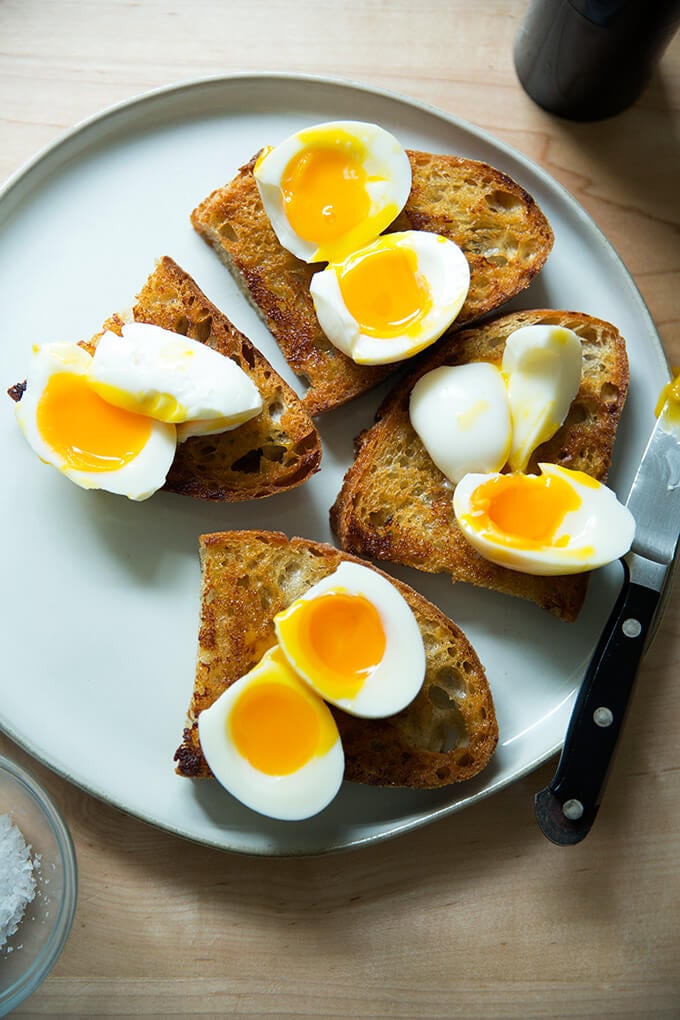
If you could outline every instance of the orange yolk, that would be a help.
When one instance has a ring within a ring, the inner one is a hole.
[[[332,242],[343,236],[367,218],[372,202],[366,188],[366,173],[360,161],[343,148],[313,147],[303,150],[290,161],[282,177],[281,184],[287,218],[292,228],[302,240],[320,244]]]
[[[429,287],[425,279],[418,271],[416,254],[409,249],[397,247],[378,247],[372,251],[349,258],[339,278],[339,288],[348,311],[358,323],[363,333],[377,337],[393,337],[403,334],[420,321],[431,307],[432,301]]]
[[[318,752],[323,729],[319,712],[309,697],[294,687],[272,681],[263,681],[246,688],[235,703],[229,719],[232,740],[240,753],[255,769],[268,775],[288,775],[300,769]]]
[[[536,548],[554,544],[553,537],[567,513],[576,510],[581,504],[581,498],[570,485],[559,477],[542,476],[538,477],[516,474],[498,475],[481,485],[472,494],[471,509],[477,529],[481,525],[496,532],[501,532],[503,540],[524,547]],[[557,544],[566,543],[569,539],[564,535]]]
[[[666,416],[666,421],[675,426],[680,426],[680,374],[676,374],[674,378],[663,387],[655,409],[655,413],[658,418],[664,411]]]
[[[144,416],[121,409],[107,403],[88,386],[83,376],[61,371],[51,376],[38,402],[37,411],[37,426],[45,442],[63,458],[67,468],[80,471],[101,472],[117,470],[135,458],[147,443],[151,433],[151,421]]]
[[[371,602],[362,596],[341,592],[329,592],[312,599],[299,601],[278,618],[279,638],[291,660],[303,675],[307,675],[321,695],[337,699],[355,696],[382,659],[386,648],[386,638],[379,612]]]

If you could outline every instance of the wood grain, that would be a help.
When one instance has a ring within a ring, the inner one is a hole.
[[[2,735],[0,750],[28,768],[48,787],[71,827],[79,858],[80,895],[74,928],[62,957],[44,985],[17,1011],[16,1016],[106,1017],[391,1018],[523,1018],[680,1018],[679,852],[680,848],[680,597],[676,591],[639,677],[638,687],[597,826],[583,844],[563,851],[547,843],[533,822],[532,795],[551,778],[554,762],[467,811],[391,842],[352,853],[302,860],[269,860],[228,855],[177,839],[88,796],[40,764]],[[0,181],[76,122],[145,90],[193,77],[243,70],[281,70],[335,75],[402,92],[469,120],[531,157],[568,189],[612,241],[649,305],[671,362],[680,366],[678,131],[680,116],[680,38],[672,42],[644,96],[632,109],[608,122],[576,125],[552,117],[534,105],[516,82],[511,45],[525,6],[509,0],[429,0],[416,7],[404,0],[350,0],[345,4],[291,0],[170,2],[107,0],[0,0]]]

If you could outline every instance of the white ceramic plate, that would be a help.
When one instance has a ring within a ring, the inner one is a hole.
[[[217,506],[162,493],[141,504],[77,488],[35,458],[16,427],[10,398],[0,398],[3,491],[0,528],[4,583],[1,621],[0,725],[15,741],[80,787],[128,812],[188,838],[234,851],[272,855],[316,854],[381,840],[451,813],[505,786],[543,761],[561,745],[575,690],[621,581],[618,564],[596,573],[579,622],[564,625],[532,605],[403,569],[393,571],[442,607],[468,634],[486,667],[497,707],[501,742],[492,763],[478,780],[434,792],[380,790],[345,784],[335,803],[311,821],[274,823],[239,805],[214,783],[176,777],[173,762],[192,688],[199,598],[198,534],[242,527],[272,528],[331,542],[328,513],[349,463],[354,435],[371,422],[381,390],[319,420],[325,451],[322,471],[295,492],[250,504]],[[277,142],[301,126],[336,118],[373,120],[395,133],[405,146],[484,159],[509,173],[535,197],[554,227],[556,242],[546,268],[515,306],[578,309],[615,322],[628,341],[632,380],[610,480],[625,494],[653,423],[653,404],[669,370],[647,309],[619,258],[586,214],[557,183],[520,155],[469,125],[415,102],[345,82],[273,74],[209,79],[158,91],[104,112],[66,135],[13,177],[0,193],[0,306],[3,311],[0,375],[2,389],[25,377],[31,343],[88,338],[111,312],[129,307],[160,255],[171,254],[291,383],[297,385],[266,331],[214,254],[190,227],[189,213],[212,189],[224,183],[261,145]]]

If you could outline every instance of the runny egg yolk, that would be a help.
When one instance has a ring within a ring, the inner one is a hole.
[[[83,376],[69,372],[57,372],[51,376],[38,402],[37,409],[37,423],[39,431],[46,443],[63,458],[66,467],[76,470],[102,472],[117,470],[137,456],[149,440],[152,426],[148,418],[116,407],[106,402],[90,388]]]
[[[303,676],[307,676],[322,696],[337,699],[354,697],[383,658],[386,647],[386,635],[380,615],[373,603],[363,596],[340,591],[334,591],[319,595],[312,599],[300,599],[277,618],[278,639],[285,648],[287,656]]]
[[[299,770],[315,756],[325,754],[331,748],[337,737],[333,727],[314,702],[313,695],[284,683],[264,680],[247,687],[235,702],[227,723],[229,734],[237,750],[257,771],[274,776],[288,775]]]
[[[90,385],[105,401],[136,414],[150,417],[168,423],[178,423],[186,421],[188,417],[187,409],[174,395],[162,392],[147,394],[141,394],[124,390],[119,387],[95,381]]]
[[[362,332],[370,336],[389,338],[406,333],[418,323],[431,308],[432,301],[430,289],[425,278],[418,271],[417,257],[414,251],[404,247],[390,246],[386,244],[349,258],[338,277],[338,281],[343,300],[348,311],[360,326]]]
[[[367,174],[360,160],[344,147],[320,147],[304,148],[290,160],[280,181],[287,218],[292,228],[302,240],[323,244],[331,243],[352,230],[366,218],[370,212],[371,200],[366,188]]]
[[[659,417],[663,413],[668,424],[675,428],[680,428],[680,372],[676,370],[676,374],[672,380],[664,386],[660,394],[655,410],[656,417]]]
[[[502,541],[527,548],[537,548],[547,545],[567,545],[569,536],[561,536],[556,542],[553,537],[567,514],[578,509],[582,501],[577,492],[564,480],[555,476],[530,476],[519,474],[506,474],[493,477],[478,487],[473,493],[471,499],[471,513],[477,529],[488,528],[493,532],[502,533]]]

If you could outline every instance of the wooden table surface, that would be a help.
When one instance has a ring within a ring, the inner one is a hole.
[[[459,814],[392,841],[350,853],[306,859],[264,859],[230,855],[181,840],[99,802],[42,766],[2,735],[0,750],[31,770],[49,789],[69,824],[79,856],[80,886],[77,914],[65,951],[49,978],[16,1015],[77,1017],[152,1016],[395,1018],[680,1018],[680,593],[677,588],[643,669],[598,823],[580,846],[560,850],[547,842],[533,821],[533,794],[550,780],[555,762]],[[679,204],[680,38],[676,36],[639,103],[618,117],[591,125],[557,120],[533,104],[516,81],[510,53],[525,5],[514,0],[422,0],[351,0],[343,5],[321,0],[225,0],[89,0],[0,0],[0,180],[84,117],[152,88],[194,77],[248,70],[276,70],[332,75],[398,91],[471,121],[532,158],[570,191],[612,241],[648,303],[672,365],[680,364],[680,285]]]

